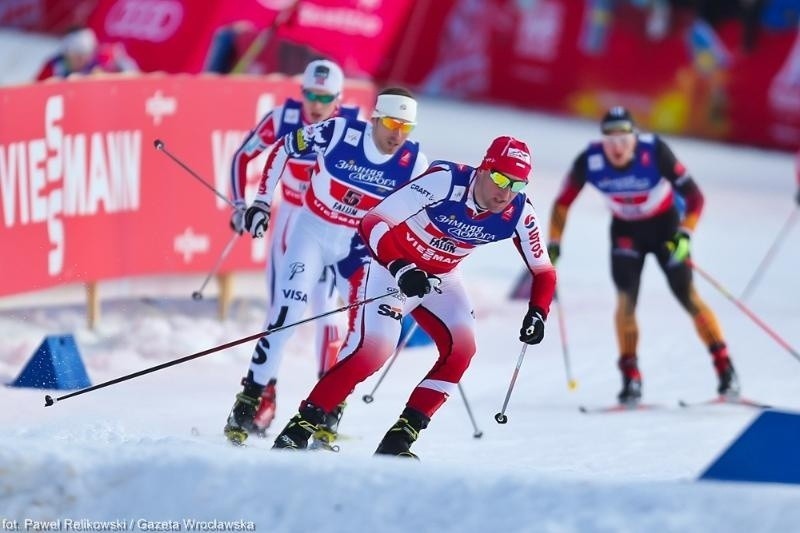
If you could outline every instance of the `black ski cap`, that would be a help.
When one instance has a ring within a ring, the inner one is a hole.
[[[606,134],[618,132],[629,133],[634,131],[635,124],[631,114],[624,106],[614,106],[606,112],[601,121],[601,130],[603,134]]]

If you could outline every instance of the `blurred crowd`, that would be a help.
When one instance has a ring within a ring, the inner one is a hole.
[[[742,24],[741,48],[747,53],[755,48],[759,34],[763,29],[774,30],[795,30],[800,22],[800,0],[586,0],[588,12],[592,21],[603,21],[608,25],[620,8],[631,7],[645,12],[647,19],[645,31],[650,40],[661,40],[669,34],[675,15],[681,12],[690,12],[700,23],[704,23],[713,28],[726,21],[737,20]]]
[[[742,51],[749,52],[755,49],[762,31],[795,31],[800,23],[800,0],[584,0],[586,9],[581,37],[581,50],[590,55],[603,54],[609,29],[615,20],[633,15],[645,17],[644,33],[649,40],[657,41],[666,38],[677,26],[678,19],[688,16],[694,18],[694,32],[713,36],[719,26],[732,20],[740,22],[742,26],[740,46]],[[215,34],[209,47],[204,67],[207,72],[262,74],[273,70],[293,74],[301,71],[307,62],[322,56],[314,50],[299,44],[279,42],[272,38],[277,27],[286,22],[292,10],[285,10],[271,27],[259,28],[248,22],[241,21],[221,26]],[[139,70],[135,60],[126,51],[122,44],[100,42],[89,27],[76,27],[64,34],[59,51],[42,66],[37,79],[103,72],[134,72]],[[530,9],[539,0],[506,0],[520,9]]]
[[[69,30],[61,41],[58,51],[44,63],[37,76],[37,81],[45,80],[51,78],[66,78],[74,74],[83,75],[105,73],[138,72],[139,68],[135,60],[128,55],[123,45],[119,43],[99,43],[95,33],[91,28],[80,27]]]

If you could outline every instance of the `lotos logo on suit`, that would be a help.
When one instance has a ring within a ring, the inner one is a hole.
[[[536,219],[534,215],[530,214],[528,214],[524,220],[524,227],[527,229],[531,229],[535,226],[536,222]]]

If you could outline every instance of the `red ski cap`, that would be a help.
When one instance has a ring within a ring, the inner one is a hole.
[[[511,177],[519,179],[527,182],[532,168],[532,160],[530,151],[526,143],[510,136],[502,136],[494,139],[488,149],[479,168],[492,171],[498,171]]]

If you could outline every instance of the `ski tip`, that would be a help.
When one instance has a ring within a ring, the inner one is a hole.
[[[679,400],[678,404],[682,407],[686,408],[706,406],[710,406],[727,405],[748,407],[758,409],[771,409],[772,406],[746,398],[737,396],[735,397],[720,395],[706,400],[694,402],[688,402],[683,400]]]
[[[578,407],[578,408],[580,412],[585,414],[589,412],[588,408],[586,406],[582,406],[582,405]]]

